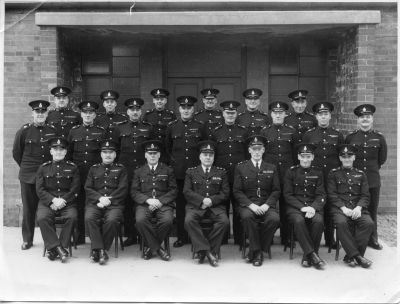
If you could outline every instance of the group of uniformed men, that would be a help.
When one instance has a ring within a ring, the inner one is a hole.
[[[19,175],[23,205],[22,250],[32,247],[36,215],[50,260],[60,259],[65,263],[69,254],[67,248],[75,226],[79,232],[78,243],[85,243],[85,226],[91,241],[91,260],[104,264],[108,259],[107,252],[120,225],[124,224],[127,238],[124,242],[125,247],[137,242],[137,230],[145,243],[143,258],[150,259],[155,252],[163,260],[170,260],[170,253],[160,245],[172,230],[176,208],[177,239],[172,246],[181,247],[190,240],[201,264],[206,258],[211,266],[217,266],[221,243],[227,243],[229,232],[229,210],[232,206],[234,243],[244,246],[248,238],[249,252],[245,260],[257,267],[263,264],[263,252],[268,251],[276,230],[280,228],[281,244],[289,245],[289,229],[294,229],[295,235],[304,253],[301,265],[322,269],[325,263],[318,254],[322,234],[325,230],[326,245],[335,246],[333,227],[337,227],[337,235],[346,253],[344,260],[347,264],[369,267],[372,262],[363,257],[367,246],[382,250],[377,238],[376,216],[379,199],[380,180],[379,169],[386,160],[387,148],[383,135],[373,129],[374,106],[369,104],[358,105],[354,110],[359,128],[346,136],[329,125],[334,107],[330,102],[318,102],[312,108],[314,115],[306,112],[308,91],[297,90],[289,94],[293,111],[289,113],[289,104],[277,100],[269,104],[270,116],[259,110],[262,91],[253,87],[243,92],[246,108],[244,112],[238,113],[240,102],[232,100],[220,102],[221,110],[217,109],[219,91],[212,87],[201,91],[204,109],[195,113],[194,108],[197,98],[190,96],[178,96],[179,118],[166,108],[169,92],[161,88],[151,90],[155,108],[142,114],[143,98],[130,98],[125,101],[127,115],[116,112],[118,92],[109,89],[100,94],[106,112],[97,114],[99,105],[91,100],[79,103],[80,114],[68,108],[70,88],[58,86],[51,90],[56,108],[48,112],[50,102],[43,100],[31,100],[33,122],[24,125],[16,134],[12,155],[20,168]],[[64,227],[59,237],[56,233],[55,217],[64,218]],[[211,221],[211,228],[206,232],[201,225],[204,220]]]

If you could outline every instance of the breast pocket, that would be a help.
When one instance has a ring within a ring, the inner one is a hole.
[[[168,189],[168,176],[160,175],[162,176],[157,176],[156,181],[158,190],[163,191],[167,191]]]
[[[38,144],[37,140],[36,139],[28,138],[26,140],[25,138],[24,147],[24,152],[31,153],[34,151],[34,146]]]
[[[57,181],[58,179],[53,175],[47,175],[45,176],[44,177],[44,185],[46,189],[54,189],[59,188]]]
[[[340,193],[344,193],[348,191],[349,185],[347,180],[343,178],[337,178],[336,180],[338,192]]]
[[[246,176],[242,177],[242,179],[244,186],[248,189],[255,189],[257,184],[257,183],[256,179],[252,177],[251,177]]]
[[[349,189],[353,192],[358,193],[356,194],[360,193],[361,189],[361,180],[357,178],[352,178],[348,181],[349,187]]]
[[[73,145],[75,151],[84,151],[85,147],[84,143],[83,142],[83,138],[79,137],[72,139]]]

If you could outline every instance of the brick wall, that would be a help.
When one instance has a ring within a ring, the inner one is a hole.
[[[18,219],[20,200],[20,189],[18,177],[18,168],[12,157],[12,148],[15,132],[24,124],[31,121],[31,112],[27,102],[36,99],[49,99],[49,89],[57,82],[56,33],[56,28],[40,28],[34,24],[34,14],[27,14],[28,11],[23,10],[7,11],[5,16],[4,55],[4,69],[5,73],[4,82],[4,161],[3,165],[4,183],[4,202],[3,206],[4,216],[4,226],[14,226],[18,224]]]
[[[338,118],[338,126],[346,133],[356,129],[356,118],[352,111],[358,104],[367,103],[373,103],[377,108],[374,118],[374,128],[385,135],[388,145],[388,159],[381,169],[382,182],[380,206],[379,211],[384,212],[397,210],[397,156],[396,152],[397,144],[397,63],[397,13],[390,10],[382,10],[382,23],[377,25],[361,25],[346,32],[337,50],[336,100],[340,108],[340,114]]]

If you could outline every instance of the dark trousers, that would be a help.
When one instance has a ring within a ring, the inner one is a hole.
[[[374,242],[378,241],[377,224],[377,211],[379,204],[380,191],[380,187],[376,187],[374,188],[369,188],[370,196],[370,203],[368,207],[368,210],[372,219],[374,223],[374,228],[370,238],[370,242]]]
[[[189,234],[195,252],[202,250],[208,250],[214,253],[218,253],[223,239],[226,233],[229,228],[229,220],[225,212],[220,212],[219,214],[215,214],[214,212],[209,209],[204,212],[204,210],[187,209],[186,212],[185,223],[185,227]],[[208,219],[212,221],[213,225],[211,230],[207,236],[205,236],[199,222],[203,219]]]
[[[270,245],[274,236],[275,232],[279,226],[279,221],[280,223],[278,212],[275,210],[270,208],[263,216],[259,216],[252,212],[249,208],[241,206],[239,210],[244,229],[249,239],[249,249],[253,252],[261,250],[266,251]]]
[[[77,221],[77,208],[73,205],[68,206],[68,205],[60,210],[55,211],[50,208],[42,205],[38,207],[37,215],[37,219],[41,232],[44,242],[46,248],[51,249],[57,246],[61,246],[67,248],[70,242],[72,233]],[[65,219],[65,222],[58,238],[55,225],[55,216]]]
[[[333,228],[334,227],[330,224],[332,220],[332,215],[330,212],[331,208],[332,209],[329,203],[329,200],[327,200],[327,202],[324,207],[324,211],[323,215],[324,219],[324,223],[326,223],[325,227],[324,228],[324,233],[325,243],[327,246],[332,245],[335,243],[334,237],[334,233],[332,232]]]
[[[183,194],[184,180],[177,179],[176,181],[177,183],[177,187],[178,191],[176,201],[176,214],[177,232],[177,236],[178,240],[180,240],[186,243],[188,242],[188,235],[184,227],[185,215],[186,199]]]
[[[305,213],[301,212],[296,213],[292,213],[288,214],[288,221],[294,225],[294,230],[297,240],[298,240],[303,251],[305,255],[312,253],[313,251],[318,254],[320,243],[324,229],[324,220],[323,215],[319,213],[315,213],[314,218],[305,218]]]
[[[359,219],[353,220],[342,213],[334,213],[333,218],[334,222],[337,227],[337,235],[347,255],[351,257],[358,255],[364,256],[369,239],[374,227],[374,223],[369,214],[363,213]]]
[[[232,206],[232,216],[233,232],[234,244],[241,244],[241,243],[243,236],[243,231],[240,219],[239,205],[236,200],[233,194],[233,184],[230,184],[230,191],[229,198],[226,202],[226,206],[228,218],[229,218],[230,206]]]
[[[279,208],[280,226],[280,230],[281,244],[285,244],[288,243],[289,239],[288,223],[287,219],[286,206],[286,201],[282,193],[281,194],[279,198]],[[283,184],[281,184],[280,186],[282,190],[283,188]]]
[[[124,216],[124,226],[125,236],[129,238],[137,239],[138,234],[135,225],[135,210],[134,203],[131,197],[129,195],[126,199],[125,203]]]
[[[101,209],[96,206],[87,206],[85,214],[85,220],[88,230],[89,235],[91,242],[91,249],[102,249],[109,250],[113,242],[115,236],[118,231],[119,227],[119,223],[122,222],[123,216],[123,208],[109,208],[111,209],[103,208]],[[101,219],[104,218],[104,220],[101,227]]]
[[[23,210],[22,228],[22,232],[23,242],[32,243],[34,238],[35,222],[36,214],[38,206],[39,199],[36,192],[35,184],[31,184],[20,182],[21,188],[21,195]]]
[[[164,240],[171,232],[173,224],[173,209],[169,207],[164,207],[153,212],[152,213],[146,205],[138,205],[136,208],[136,227],[138,231],[142,237],[145,245],[155,251],[161,248],[161,244]],[[155,223],[151,222],[154,217],[155,219]]]
[[[78,240],[78,243],[84,243],[85,239],[85,207],[86,193],[84,187],[84,185],[81,185],[80,194],[79,192],[78,196],[76,200],[77,216]]]

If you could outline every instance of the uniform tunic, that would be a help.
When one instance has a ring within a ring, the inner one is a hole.
[[[46,248],[51,249],[60,245],[65,248],[68,247],[73,229],[77,220],[76,199],[80,190],[80,181],[78,168],[73,162],[62,160],[57,162],[51,161],[44,163],[39,169],[37,173],[36,184],[36,189],[39,199],[39,205],[37,215],[37,219]],[[50,208],[52,201],[55,197],[64,199],[67,205],[61,209],[55,211]],[[56,216],[65,219],[64,225],[59,238],[57,235],[54,222]]]
[[[69,132],[73,126],[78,125],[82,123],[81,115],[79,113],[67,108],[59,108],[61,109],[56,109],[49,111],[46,121],[46,123],[53,125],[56,129],[57,135],[66,138],[68,137]]]
[[[259,135],[262,128],[268,125],[272,124],[272,119],[265,113],[258,110],[256,110],[252,112],[246,110],[245,112],[239,114],[237,119],[237,123],[247,128],[249,132],[249,136],[254,135]]]
[[[126,122],[128,119],[127,115],[121,113],[113,112],[111,113],[98,113],[94,122],[94,124],[104,128],[106,132],[105,133],[105,138],[117,142],[119,138],[118,129],[115,127],[122,123]]]
[[[224,236],[229,228],[229,220],[226,214],[226,206],[225,202],[229,196],[229,185],[225,169],[213,166],[209,169],[209,173],[205,173],[202,166],[200,165],[193,168],[189,168],[186,173],[184,188],[184,194],[188,203],[186,207],[185,227],[189,234],[195,252],[202,250],[209,250],[214,253],[218,253]],[[205,237],[200,225],[200,221],[205,218],[211,220],[213,224],[211,231]],[[204,209],[200,208],[205,197],[212,199],[212,203],[211,207]]]
[[[92,249],[102,249],[109,250],[112,244],[115,235],[118,230],[118,225],[122,222],[125,199],[128,192],[128,182],[126,169],[122,164],[116,163],[109,164],[99,163],[92,166],[89,171],[85,185],[86,197],[86,204],[85,221],[87,225]],[[104,208],[99,208],[97,204],[102,196],[108,196],[111,201],[110,205]],[[101,229],[100,220],[104,218],[103,224]]]
[[[296,236],[305,254],[308,254],[314,251],[318,253],[320,243],[324,226],[323,210],[326,203],[326,196],[323,173],[321,169],[313,166],[309,168],[304,168],[299,165],[290,168],[285,175],[283,192],[287,205],[286,211],[288,215],[289,222],[293,223]],[[305,218],[305,213],[301,211],[301,208],[309,206],[312,207],[317,211],[312,219]]]
[[[233,189],[233,193],[240,207],[239,210],[244,229],[249,238],[250,247],[250,251],[267,250],[271,243],[275,232],[279,225],[279,217],[276,206],[278,200],[281,192],[279,178],[276,166],[262,160],[259,171],[254,165],[250,159],[238,164],[236,168]],[[262,205],[265,203],[270,207],[264,215],[258,216],[247,207],[251,204]]]
[[[173,220],[173,211],[177,194],[177,186],[174,172],[172,168],[162,163],[159,163],[153,173],[147,164],[146,164],[135,170],[132,182],[130,188],[130,194],[133,200],[136,204],[136,227],[144,239],[146,245],[154,250],[159,249],[162,242],[171,232]],[[156,198],[161,202],[162,206],[154,212],[150,211],[146,202],[150,198]],[[154,227],[151,221],[153,217],[157,220],[157,227]]]
[[[284,123],[289,126],[293,127],[296,131],[296,140],[295,144],[300,143],[305,132],[310,129],[317,126],[318,124],[317,120],[316,120],[315,116],[307,112],[300,113],[296,113],[292,112],[286,117],[285,118]]]
[[[364,255],[369,239],[374,227],[374,223],[369,215],[368,208],[370,197],[368,183],[366,174],[362,171],[353,167],[349,168],[339,167],[330,171],[327,182],[327,189],[328,195],[331,205],[331,211],[333,215],[333,220],[337,227],[338,236],[348,256],[352,257],[359,254]],[[353,209],[358,206],[362,206],[362,214],[359,219],[353,220],[345,215],[340,208],[344,206]],[[352,233],[352,227],[356,227],[354,233]]]
[[[194,114],[194,119],[195,119],[201,122],[205,125],[207,136],[209,138],[211,138],[213,130],[218,126],[223,124],[224,123],[224,119],[222,115],[222,111],[220,110],[215,109],[209,110],[204,109]]]
[[[35,184],[36,173],[40,165],[51,159],[47,142],[51,138],[56,136],[56,130],[53,126],[45,124],[41,126],[29,123],[24,125],[21,129],[17,131],[14,141],[13,148],[13,158],[20,167],[18,177],[20,181],[21,189],[21,197],[23,208],[22,230],[23,242],[32,243],[34,237],[35,219],[39,200],[36,193]]]
[[[161,111],[155,110],[157,109],[153,109],[148,111],[144,114],[143,121],[151,124],[154,128],[154,133],[155,139],[159,140],[164,141],[166,132],[167,125],[171,122],[175,120],[176,120],[176,116],[173,111],[167,110],[165,109]]]

